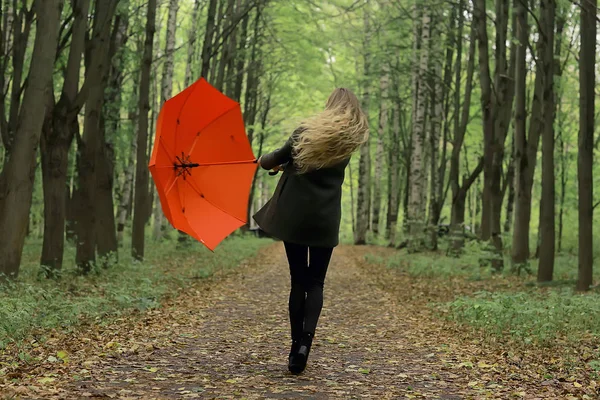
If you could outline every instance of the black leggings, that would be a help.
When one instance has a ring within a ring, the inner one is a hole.
[[[334,248],[311,247],[284,242],[286,252],[290,268],[291,282],[291,289],[289,299],[289,311],[292,339],[299,340],[303,332],[314,334],[323,304],[323,290],[326,273]]]

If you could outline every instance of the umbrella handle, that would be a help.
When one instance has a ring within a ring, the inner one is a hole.
[[[274,170],[276,171],[269,171],[268,173],[270,176],[274,176],[278,174],[279,172],[279,170]]]

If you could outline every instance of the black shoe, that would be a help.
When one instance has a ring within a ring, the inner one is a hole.
[[[298,369],[298,364],[297,357],[298,351],[300,347],[300,340],[294,340],[293,339],[291,348],[288,359],[288,370],[293,373]]]
[[[312,333],[305,332],[302,337],[300,341],[300,346],[297,353],[292,357],[290,361],[289,368],[290,372],[297,374],[301,373],[305,370],[306,366],[312,343],[313,335]]]

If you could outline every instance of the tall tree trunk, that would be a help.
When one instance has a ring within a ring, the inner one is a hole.
[[[171,98],[172,94],[174,63],[174,54],[176,33],[178,5],[178,0],[169,0],[169,7],[165,45],[163,72],[161,86],[161,108],[167,100]],[[164,216],[158,196],[155,196],[156,199],[154,207],[154,221],[153,238],[158,241],[162,236],[164,228]]]
[[[39,0],[34,3],[34,9],[38,17],[36,21],[36,31],[29,73],[18,118],[17,129],[12,145],[11,154],[0,174],[0,246],[0,273],[9,278],[14,278],[18,275],[32,198],[33,184],[35,173],[35,154],[40,137],[45,114],[46,91],[51,89],[53,67],[57,44],[60,13],[60,0]]]
[[[96,2],[93,31],[98,40],[90,53],[89,66],[86,70],[86,75],[90,78],[85,80],[89,86],[84,119],[84,132],[83,137],[78,139],[78,150],[80,154],[78,161],[79,192],[80,198],[78,208],[77,231],[76,262],[82,273],[89,272],[96,260],[96,245],[97,223],[96,202],[98,179],[98,159],[103,143],[100,123],[104,99],[104,95],[110,63],[108,59],[110,30],[112,18],[115,12],[117,0],[111,0],[103,2]]]
[[[237,63],[236,67],[237,75],[235,81],[235,86],[233,92],[233,99],[239,102],[241,98],[244,74],[244,68],[246,60],[246,46],[248,31],[248,26],[250,18],[250,13],[246,13],[242,21],[241,31],[240,36],[238,48],[236,53],[237,59]]]
[[[430,23],[431,21],[429,9],[424,9],[421,27],[421,46],[419,63],[418,84],[416,119],[413,123],[411,158],[410,160],[411,170],[409,181],[410,183],[410,195],[408,207],[408,219],[410,240],[409,241],[409,250],[416,251],[422,249],[424,242],[424,230],[423,199],[425,198],[426,184],[427,181],[425,173],[427,169],[424,161],[426,128],[425,123],[427,103],[427,87],[426,82],[429,59],[429,47]]]
[[[538,65],[536,71],[535,83],[528,137],[526,135],[526,55],[526,44],[529,37],[528,30],[526,4],[518,3],[518,10],[519,26],[523,26],[522,30],[518,31],[520,44],[517,59],[518,65],[517,69],[516,92],[515,133],[515,212],[513,234],[512,261],[514,268],[527,263],[530,255],[530,229],[532,190],[540,135],[543,127],[542,112],[543,82],[542,81],[543,73],[541,60]],[[540,39],[537,51],[539,60],[543,55],[542,44]]]
[[[504,232],[509,233],[511,229],[513,217],[514,204],[515,192],[515,186],[514,182],[515,178],[515,170],[514,147],[514,142],[513,144],[513,150],[511,156],[510,162],[506,176],[505,181],[505,189],[508,190],[508,194],[506,208],[506,213],[504,227]]]
[[[495,271],[500,271],[503,267],[502,241],[501,234],[502,226],[501,222],[502,186],[501,182],[504,153],[504,146],[514,94],[514,74],[515,60],[514,53],[516,49],[513,41],[510,52],[510,67],[507,62],[506,49],[509,3],[504,0],[496,0],[496,30],[495,51],[496,67],[494,75],[494,96],[492,92],[492,82],[489,64],[486,4],[486,0],[474,0],[474,22],[477,26],[478,34],[481,98],[483,114],[484,138],[484,183],[483,204],[481,226],[483,240],[491,240],[495,250],[496,254],[492,261],[492,265]],[[516,24],[516,18],[513,18],[513,28]]]
[[[229,43],[236,35],[228,35],[227,38],[223,37],[223,42],[221,46],[221,57],[219,62],[217,75],[214,84],[216,88],[222,91],[224,90],[225,70],[231,56]],[[233,28],[234,21],[233,20],[235,0],[227,0],[227,6],[224,12],[225,16],[225,22],[223,28],[223,33]]]
[[[41,152],[42,176],[44,196],[44,231],[42,251],[40,264],[46,268],[47,274],[52,275],[62,268],[65,232],[66,207],[68,199],[67,180],[69,150],[78,127],[77,114],[81,106],[74,104],[78,93],[81,59],[83,54],[89,6],[89,0],[81,0],[74,3],[73,16],[73,23],[70,48],[60,100],[54,105],[54,96],[50,94],[51,103],[46,115],[46,122],[42,131],[41,140]]]
[[[361,146],[360,151],[357,203],[357,224],[354,239],[355,245],[362,245],[366,244],[369,221],[371,197],[371,172],[370,149],[370,142],[368,141]],[[362,85],[362,93],[361,106],[363,111],[368,116],[369,112],[370,70],[370,42],[371,34],[369,8],[369,0],[366,0],[365,4],[364,19],[364,27],[365,33],[363,45],[364,57],[364,73]]]
[[[544,67],[543,116],[544,120],[542,142],[542,185],[541,202],[545,204],[541,205],[540,226],[540,255],[537,280],[541,282],[552,281],[553,277],[555,253],[555,186],[554,163],[554,149],[555,145],[554,134],[555,103],[554,86],[554,39],[556,4],[556,0],[541,0],[541,23],[544,31],[540,38],[544,41],[543,61]]]
[[[580,98],[580,127],[578,143],[578,182],[579,198],[578,203],[579,235],[578,274],[577,291],[588,291],[593,281],[593,145],[594,139],[595,87],[596,44],[597,28],[596,22],[597,10],[597,0],[586,0],[581,3],[581,41],[579,66]]]
[[[558,108],[559,121],[558,125],[560,146],[560,191],[559,210],[558,233],[557,252],[561,254],[562,248],[562,244],[564,221],[565,202],[567,181],[568,180],[567,175],[568,162],[567,161],[569,153],[569,146],[565,145],[564,134],[564,126],[562,114],[563,114],[561,97],[559,95],[558,99],[559,103]]]
[[[107,89],[105,93],[104,112],[101,118],[101,145],[97,160],[98,166],[97,181],[96,212],[98,217],[97,224],[97,233],[96,237],[98,254],[104,266],[108,266],[118,260],[118,243],[115,219],[113,190],[114,184],[114,172],[116,160],[114,152],[114,145],[120,126],[120,115],[122,99],[121,94],[121,89],[123,82],[123,66],[125,62],[123,47],[127,41],[128,15],[124,13],[117,16],[111,37],[109,52],[109,58],[112,62],[109,74]]]
[[[444,119],[444,94],[446,90],[446,85],[441,82],[442,77],[443,63],[441,56],[442,52],[442,43],[441,32],[437,25],[440,16],[435,12],[435,18],[432,25],[432,33],[431,42],[433,53],[430,65],[430,96],[431,110],[429,144],[430,154],[430,190],[429,217],[430,249],[437,250],[438,226],[441,210],[442,193],[440,189],[443,184],[444,177],[440,175],[441,166],[446,162],[442,159],[439,163],[439,150],[443,119]],[[451,43],[447,42],[447,47],[451,50]],[[451,75],[446,71],[445,78]],[[452,56],[450,53],[449,62],[451,63]],[[450,30],[455,29],[451,25]],[[453,35],[450,31],[449,36]]]
[[[253,23],[253,31],[251,52],[250,53],[249,66],[247,70],[245,98],[244,105],[244,124],[249,127],[247,134],[250,144],[253,145],[254,129],[253,125],[255,124],[257,109],[257,103],[259,79],[260,57],[260,39],[259,35],[261,24],[261,14],[262,10],[259,3]],[[254,198],[256,189],[252,184],[249,200]],[[261,152],[264,135],[261,131],[259,141]],[[246,221],[251,221],[253,216],[249,213]],[[245,225],[249,228],[249,222]],[[270,97],[268,97],[269,103],[270,108]],[[259,192],[259,197],[262,195]]]
[[[381,179],[384,175],[384,138],[387,127],[388,111],[388,105],[389,67],[384,61],[380,81],[380,104],[378,128],[378,133],[375,166],[375,173],[373,187],[373,201],[372,230],[374,235],[378,235],[380,219],[382,193],[381,195],[382,185]]]
[[[201,0],[195,0],[192,14],[191,19],[191,26],[188,32],[188,44],[186,66],[185,74],[184,79],[184,86],[187,87],[192,83],[193,75],[193,66],[196,48],[195,46],[197,37],[197,32],[196,27],[198,24],[198,18],[201,2]]]
[[[465,203],[469,188],[481,172],[481,168],[476,168],[477,175],[472,174],[461,187],[459,180],[460,172],[460,156],[469,119],[475,62],[475,54],[477,39],[477,27],[474,23],[471,28],[470,41],[468,56],[464,101],[461,108],[461,97],[460,92],[461,82],[462,48],[462,40],[458,40],[457,47],[457,65],[455,73],[455,89],[454,106],[455,110],[454,123],[454,134],[453,147],[450,160],[449,183],[452,194],[451,221],[452,252],[459,253],[464,244]],[[458,38],[462,37],[464,22],[463,9],[465,1],[461,0],[459,7],[459,29]]]
[[[213,39],[215,31],[215,25],[216,7],[219,0],[209,0],[209,4],[207,12],[207,18],[205,35],[202,49],[201,58],[201,77],[207,78],[210,70],[210,66],[211,57],[213,50]]]
[[[12,28],[13,32],[12,55],[12,81],[10,87],[10,101],[8,117],[8,121],[6,123],[4,112],[0,117],[3,121],[4,129],[2,130],[4,143],[7,154],[11,153],[13,143],[18,127],[23,89],[22,85],[26,55],[35,11],[34,9],[28,10],[26,4],[18,4],[14,0],[12,9],[13,13]],[[5,157],[4,167],[10,158]]]
[[[210,72],[207,80],[217,87],[216,83],[218,71],[219,62],[222,57],[222,52],[223,48],[222,43],[219,43],[224,36],[224,30],[222,27],[224,20],[224,14],[226,11],[225,7],[225,3],[231,0],[220,0],[218,3],[217,13],[216,15],[214,27],[214,41],[212,45],[212,51],[211,55],[212,61],[210,68]]]
[[[150,70],[151,70],[153,47],[153,40],[155,32],[155,25],[157,0],[149,0],[148,3],[147,21],[145,31],[144,51],[142,60],[138,112],[138,125],[135,188],[134,211],[132,238],[132,256],[138,260],[143,260],[144,256],[145,230],[145,226],[149,195],[148,190],[147,146],[148,132],[148,115],[150,107],[149,102]]]
[[[401,109],[397,104],[392,111],[392,126],[390,138],[391,143],[389,153],[389,169],[388,210],[387,218],[386,235],[390,246],[394,246],[396,239],[396,229],[398,217],[400,200],[400,162],[399,164],[400,150],[399,140],[400,134],[400,117]]]

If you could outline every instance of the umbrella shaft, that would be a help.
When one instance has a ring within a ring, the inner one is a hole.
[[[174,164],[174,168],[191,168],[198,167],[201,165],[197,163],[183,163],[181,164]]]
[[[227,165],[242,164],[246,164],[255,163],[255,160],[247,160],[243,161],[235,161],[223,162],[201,163],[186,163],[186,162],[178,164],[174,164],[175,169],[176,168],[191,168],[205,166]]]

